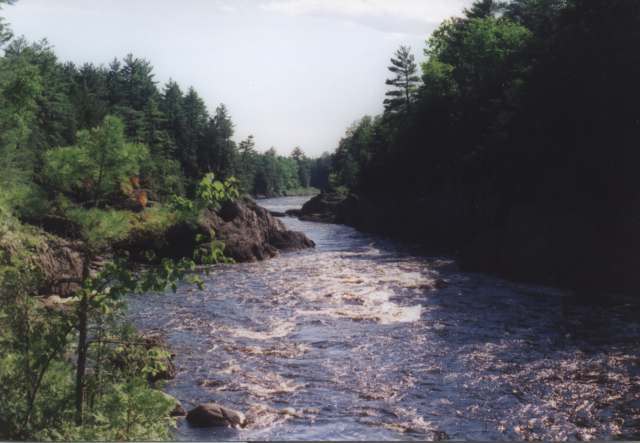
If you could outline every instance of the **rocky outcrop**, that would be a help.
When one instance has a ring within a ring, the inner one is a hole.
[[[40,293],[54,294],[62,296],[70,296],[79,289],[82,278],[84,260],[81,251],[82,244],[76,241],[67,240],[51,235],[45,235],[36,247],[32,258],[34,266],[38,269],[41,277],[40,284]]]
[[[355,225],[359,216],[358,206],[360,202],[358,197],[354,195],[346,195],[335,193],[324,192],[315,196],[305,203],[301,209],[295,209],[286,211],[286,215],[299,218],[300,220],[323,223],[335,223]]]
[[[246,418],[243,413],[214,403],[206,403],[195,408],[189,411],[186,418],[190,425],[196,427],[244,427],[246,424]]]
[[[249,262],[262,260],[273,257],[280,251],[293,251],[313,247],[314,243],[302,233],[287,230],[283,223],[248,197],[240,201],[227,203],[218,211],[204,211],[197,223],[181,223],[171,228],[166,234],[166,240],[164,245],[160,250],[160,255],[176,258],[183,257],[191,257],[194,250],[207,245],[214,238],[224,243],[224,254],[238,262]]]
[[[226,204],[218,211],[204,211],[198,221],[182,221],[163,231],[145,232],[135,231],[125,240],[112,245],[112,250],[105,251],[89,265],[92,273],[100,269],[111,252],[126,253],[133,261],[148,262],[147,252],[152,251],[157,258],[193,258],[196,250],[209,248],[213,239],[224,242],[224,254],[238,262],[249,262],[267,259],[277,255],[279,251],[291,251],[314,247],[314,243],[302,233],[287,230],[283,223],[248,198]],[[61,219],[50,217],[37,227],[31,226],[28,243],[0,241],[0,252],[9,258],[15,254],[26,255],[39,279],[39,294],[70,297],[79,290],[84,266],[83,245],[82,241],[60,237],[52,233],[69,234],[72,238],[76,236],[78,227]],[[28,254],[22,254],[27,247]]]

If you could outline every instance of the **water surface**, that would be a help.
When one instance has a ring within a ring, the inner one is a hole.
[[[346,226],[311,223],[288,218],[282,220],[291,229],[304,232],[317,243],[316,249],[286,254],[265,262],[216,267],[205,279],[205,290],[183,285],[176,294],[135,296],[130,304],[131,319],[143,330],[162,331],[176,354],[177,377],[165,388],[188,408],[209,400],[246,412],[251,422],[246,429],[193,429],[183,420],[175,433],[180,440],[355,439],[511,439],[603,439],[640,437],[640,310],[631,304],[569,308],[566,319],[561,313],[561,291],[511,283],[484,275],[459,272],[451,259],[419,256],[396,243],[360,233]],[[273,212],[300,207],[307,198],[294,197],[258,201]]]

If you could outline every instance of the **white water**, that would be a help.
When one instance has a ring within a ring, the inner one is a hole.
[[[292,229],[305,231],[317,244],[317,249],[284,255],[265,262],[218,267],[207,277],[204,291],[184,286],[174,295],[136,297],[131,304],[131,316],[139,327],[163,332],[177,355],[178,376],[166,388],[188,407],[211,400],[244,411],[251,421],[244,430],[192,429],[182,421],[175,438],[188,440],[335,439],[546,439],[551,440],[638,437],[640,428],[640,326],[637,306],[572,307],[569,319],[561,317],[560,291],[514,284],[482,275],[458,272],[450,259],[419,257],[401,245],[357,232],[345,226],[308,223],[289,218],[284,220]],[[272,210],[281,211],[301,204],[301,198],[261,201]]]

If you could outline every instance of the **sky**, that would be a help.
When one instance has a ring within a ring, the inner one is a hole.
[[[473,0],[108,0],[19,0],[15,5],[6,7],[3,12],[15,33],[33,41],[45,38],[53,45],[60,60],[81,63],[107,64],[115,57],[122,58],[129,53],[151,61],[160,87],[169,79],[177,81],[185,91],[191,85],[198,91],[212,114],[219,102],[227,105],[235,125],[235,139],[240,140],[251,134],[255,136],[258,149],[265,150],[273,146],[283,155],[288,155],[295,146],[300,146],[310,157],[333,150],[348,126],[365,115],[374,115],[382,112],[389,59],[400,45],[410,45],[418,61],[422,60],[426,39],[442,20],[461,13]]]

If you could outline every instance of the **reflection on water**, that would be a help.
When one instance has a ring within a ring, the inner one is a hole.
[[[245,430],[193,429],[182,422],[175,438],[187,440],[302,439],[322,440],[349,439],[605,439],[640,435],[640,329],[638,309],[631,306],[572,307],[568,319],[561,318],[560,291],[513,284],[483,275],[458,272],[449,259],[419,257],[393,243],[338,225],[308,223],[287,217],[284,222],[292,229],[303,231],[317,243],[317,249],[282,255],[266,262],[219,267],[207,277],[204,291],[184,285],[177,294],[136,296],[130,304],[133,321],[142,329],[163,331],[175,351],[179,374],[165,389],[189,407],[211,400],[244,411],[251,422]],[[266,208],[279,212],[301,206],[305,198],[284,198],[259,201]]]

